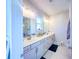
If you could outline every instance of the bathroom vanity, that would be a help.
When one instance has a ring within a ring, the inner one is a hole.
[[[41,15],[39,14],[35,14],[38,15],[34,18],[31,18],[31,15],[30,17],[24,16],[23,21],[23,44],[24,42],[23,47],[23,55],[24,59],[39,59],[46,53],[48,49],[53,43],[55,39],[55,35],[54,32],[49,32],[48,27],[48,21],[47,23],[46,19],[43,19],[45,18]]]
[[[50,33],[43,34],[42,36],[38,36],[36,35],[31,37],[31,39],[28,39],[26,36],[24,39],[24,48],[22,49],[24,49],[23,53],[24,59],[39,59],[45,54],[48,49],[53,43],[55,39],[54,37],[55,37],[54,33],[52,32],[53,33],[48,32]]]

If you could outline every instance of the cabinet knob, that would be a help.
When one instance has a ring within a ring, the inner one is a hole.
[[[23,58],[24,54],[23,52],[20,57]]]

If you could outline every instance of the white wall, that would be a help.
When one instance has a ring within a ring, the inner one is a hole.
[[[58,42],[62,41],[66,42],[67,38],[66,40],[67,34],[67,26],[69,18],[69,14],[68,11],[64,11],[66,12],[62,12],[56,15],[50,17],[49,22],[49,31],[51,31],[55,32],[56,39]]]

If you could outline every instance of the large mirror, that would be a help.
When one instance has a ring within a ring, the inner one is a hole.
[[[44,22],[42,17],[38,16],[37,17],[33,19],[28,17],[23,17],[23,36],[25,37],[34,35],[38,35],[40,33],[41,35],[44,31]]]
[[[30,18],[26,17],[23,17],[23,36],[25,37],[30,35]]]
[[[43,33],[44,27],[44,20],[42,16],[37,16],[36,19],[36,24],[37,34],[42,33]]]

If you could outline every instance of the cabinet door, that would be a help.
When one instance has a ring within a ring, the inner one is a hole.
[[[51,35],[48,39],[47,46],[48,44],[48,49],[53,43],[53,39],[52,41]]]
[[[46,40],[42,40],[41,43],[37,48],[37,59],[39,59],[44,55],[47,50],[45,46],[46,44]]]
[[[44,52],[43,45],[42,44],[40,45],[36,48],[37,50],[36,55],[37,53],[37,59],[39,59],[43,56]]]
[[[29,52],[24,54],[24,59],[30,59],[30,56]]]
[[[30,59],[36,59],[36,48],[35,48],[31,50],[29,54],[30,54]]]
[[[52,36],[51,36],[47,38],[45,46],[47,50],[48,50],[51,45],[53,44],[54,40]]]
[[[45,40],[43,44],[43,48],[46,52],[47,51],[49,47],[48,40],[49,42],[48,38],[46,39]]]
[[[28,52],[24,54],[24,59],[36,59],[36,49],[35,48],[33,49]]]

